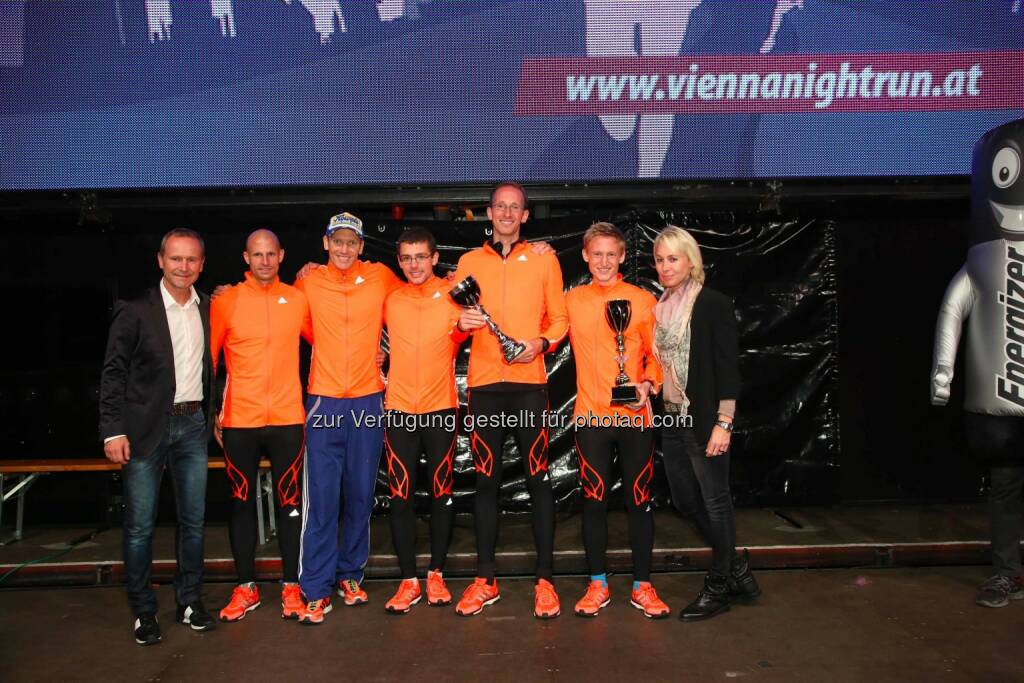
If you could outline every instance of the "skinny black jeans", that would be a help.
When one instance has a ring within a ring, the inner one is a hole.
[[[693,427],[662,427],[663,461],[673,504],[678,511],[694,520],[700,532],[712,548],[712,574],[727,576],[735,553],[736,536],[735,517],[730,488],[730,452],[709,458],[705,455],[706,445],[698,443]]]

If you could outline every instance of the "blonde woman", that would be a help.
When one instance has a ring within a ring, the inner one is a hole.
[[[728,610],[733,601],[751,601],[761,594],[757,583],[750,571],[746,555],[737,555],[735,547],[735,519],[729,483],[730,445],[740,381],[738,362],[738,332],[733,306],[728,297],[704,285],[703,261],[697,243],[689,233],[675,226],[667,226],[657,237],[654,244],[655,265],[664,292],[655,308],[655,354],[664,369],[663,393],[666,415],[662,430],[664,465],[674,506],[685,515],[692,517],[712,548],[712,566],[696,599],[684,608],[679,617],[685,621],[704,619]]]

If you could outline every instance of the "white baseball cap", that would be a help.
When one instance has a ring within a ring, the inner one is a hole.
[[[345,229],[353,231],[361,240],[363,237],[363,222],[353,214],[345,212],[332,216],[325,232],[325,236],[329,237],[339,230]]]

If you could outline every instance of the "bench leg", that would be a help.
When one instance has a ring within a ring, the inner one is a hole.
[[[272,537],[276,535],[276,518],[274,505],[273,476],[270,470],[258,472],[258,488],[257,511],[258,537],[260,544],[267,544]]]
[[[15,542],[22,540],[23,536],[24,506],[25,500],[25,496],[29,487],[27,485],[18,495],[16,515],[16,526],[14,534],[14,538]]]
[[[257,539],[259,544],[263,545],[267,543],[265,532],[263,497],[263,489],[262,485],[263,475],[260,471],[257,478],[257,531]]]
[[[264,474],[264,483],[268,516],[268,522],[270,531],[269,536],[271,537],[276,536],[277,532],[276,525],[276,515],[273,478],[272,472],[268,470]]]
[[[4,494],[5,474],[0,472],[0,533],[2,533],[3,525],[3,504],[6,500],[6,496]],[[4,545],[2,541],[0,541],[0,545]]]
[[[0,546],[20,541],[23,537],[24,505],[25,497],[29,488],[43,473],[34,472],[20,477],[11,489],[5,491],[3,485],[4,475],[0,474],[0,514],[3,504],[12,498],[17,497],[17,502],[15,528],[12,536],[0,542]]]

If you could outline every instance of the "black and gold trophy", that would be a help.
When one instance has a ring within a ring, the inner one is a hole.
[[[631,301],[623,299],[607,301],[605,310],[607,323],[615,333],[618,353],[617,358],[619,369],[611,394],[611,405],[626,405],[638,403],[639,399],[636,386],[631,384],[630,378],[625,371],[625,345],[624,334],[631,320]]]

